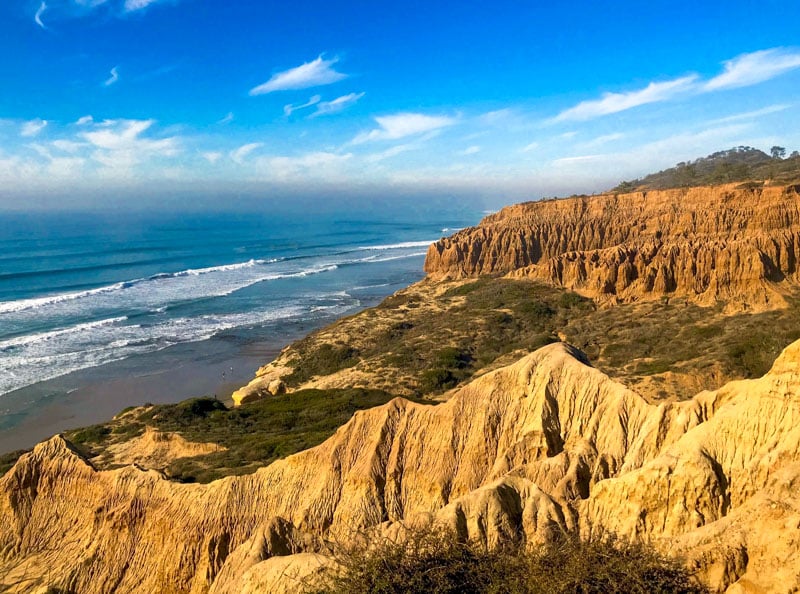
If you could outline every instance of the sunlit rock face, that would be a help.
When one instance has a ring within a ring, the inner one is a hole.
[[[687,297],[703,305],[723,300],[734,310],[761,310],[782,306],[784,291],[796,286],[800,248],[800,201],[796,186],[738,189],[732,185],[592,196],[526,203],[508,207],[484,219],[477,227],[465,229],[430,246],[424,268],[431,278],[460,278],[484,274],[501,274],[545,280],[606,302],[628,302],[672,296]]]

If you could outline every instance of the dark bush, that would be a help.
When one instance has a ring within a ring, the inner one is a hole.
[[[698,594],[708,592],[675,560],[665,558],[646,546],[627,544],[613,538],[599,539],[585,542],[568,536],[555,543],[531,550],[515,545],[489,550],[477,545],[464,543],[446,529],[409,530],[401,541],[385,540],[346,546],[335,551],[334,556],[342,569],[338,574],[330,576],[318,591],[332,593],[402,594],[406,593],[517,594]]]

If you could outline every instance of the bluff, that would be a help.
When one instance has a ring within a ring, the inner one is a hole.
[[[483,219],[478,226],[460,231],[429,246],[424,268],[431,279],[460,278],[489,274],[506,274],[544,280],[604,302],[616,303],[675,296],[685,297],[705,305],[724,300],[733,310],[760,310],[783,306],[783,293],[797,285],[800,248],[800,199],[797,186],[746,188],[731,185],[602,195],[523,203],[507,207]]]
[[[625,537],[649,541],[666,552],[683,555],[705,581],[719,592],[781,591],[800,586],[800,496],[800,341],[785,350],[766,377],[735,382],[680,403],[652,404],[589,365],[581,352],[561,342],[542,348],[511,365],[477,378],[440,405],[415,404],[399,398],[379,407],[358,413],[322,445],[271,464],[249,476],[225,478],[205,485],[175,483],[137,463],[100,471],[59,435],[37,446],[0,480],[0,590],[35,593],[49,587],[76,592],[265,592],[295,585],[286,575],[305,575],[328,563],[324,556],[309,555],[322,549],[322,539],[345,538],[353,531],[430,518],[453,527],[460,535],[493,544],[512,537],[537,542],[559,530],[612,531]]]

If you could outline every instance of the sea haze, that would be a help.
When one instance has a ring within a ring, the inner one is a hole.
[[[58,214],[0,215],[0,428],[8,428],[44,395],[27,389],[41,381],[123,360],[126,373],[136,372],[136,360],[153,362],[153,354],[180,345],[208,340],[281,342],[299,323],[312,328],[375,302],[422,277],[424,254],[431,241],[480,219],[480,212],[419,213],[402,209],[397,212],[369,213],[369,220],[346,213],[278,215],[264,214]],[[23,392],[27,398],[13,398]]]

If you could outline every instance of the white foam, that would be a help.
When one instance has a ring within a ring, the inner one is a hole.
[[[36,334],[31,334],[2,341],[0,341],[0,353],[11,348],[24,346],[35,343],[51,340],[66,335],[78,333],[105,326],[116,324],[128,320],[126,316],[119,317],[79,324],[73,326]]]
[[[309,315],[339,315],[357,306],[359,301],[336,295],[330,295],[340,302],[328,305],[296,304],[264,310],[216,315],[210,314],[157,321],[152,324],[125,324],[126,318],[115,318],[77,325],[45,333],[11,339],[0,343],[0,367],[4,372],[0,377],[0,395],[42,381],[59,377],[72,372],[105,364],[135,355],[158,351],[177,344],[206,340],[221,332],[235,328],[256,326],[278,320],[301,316],[306,319]]]
[[[0,314],[18,312],[64,302],[121,290],[133,283],[139,282],[144,279],[138,279],[133,281],[122,282],[94,289],[83,291],[67,293],[56,295],[12,301],[0,302]]]
[[[89,290],[14,301],[0,302],[0,315],[27,314],[71,314],[86,310],[98,312],[114,309],[122,304],[131,309],[142,308],[158,310],[173,302],[200,298],[224,296],[260,282],[313,275],[337,269],[337,264],[324,264],[298,270],[272,271],[272,266],[280,260],[270,260],[250,260],[245,262],[199,269],[190,269],[173,273],[160,273],[147,278],[135,279]]]
[[[426,247],[438,240],[434,239],[435,240],[421,241],[416,241],[404,242],[393,244],[369,246],[362,246],[357,249],[364,250],[385,250],[409,248]]]

